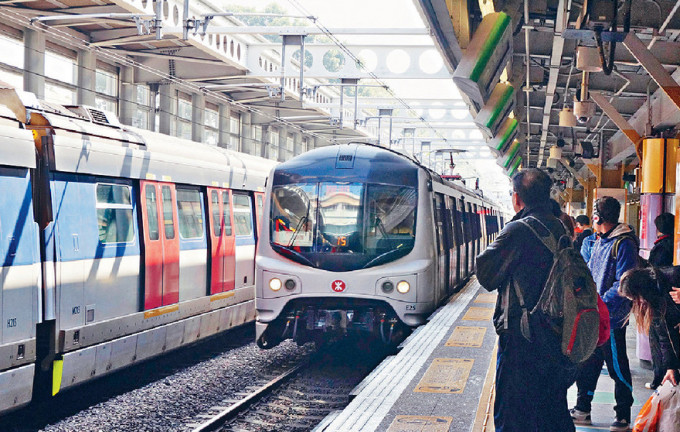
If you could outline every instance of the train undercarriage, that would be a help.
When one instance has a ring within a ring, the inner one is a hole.
[[[293,339],[299,346],[309,342],[314,342],[318,345],[342,338],[354,337],[363,342],[378,342],[388,346],[400,343],[410,331],[410,327],[401,322],[392,308],[384,302],[376,301],[357,300],[343,303],[331,302],[320,299],[298,299],[289,303],[279,317],[267,324],[266,328],[257,339],[258,347],[265,349],[270,349],[287,339]]]

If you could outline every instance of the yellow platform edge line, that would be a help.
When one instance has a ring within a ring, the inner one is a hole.
[[[235,295],[234,291],[228,291],[230,292],[225,292],[216,294],[211,296],[210,299],[211,302],[221,300],[227,298],[232,297]]]
[[[497,348],[497,337],[494,343],[494,347],[481,394],[474,423],[471,432],[486,432],[489,426],[493,425],[493,411],[494,389],[496,368]]]
[[[171,305],[163,307],[158,308],[144,312],[144,318],[146,319],[163,315],[169,313],[174,312],[179,310],[179,306],[180,305],[176,304],[175,305]]]

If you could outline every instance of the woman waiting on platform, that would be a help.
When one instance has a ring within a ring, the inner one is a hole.
[[[661,384],[668,380],[674,385],[678,385],[680,364],[680,333],[678,327],[680,323],[680,306],[675,303],[669,294],[674,286],[680,286],[680,266],[657,268],[652,267],[633,269],[626,272],[621,278],[619,289],[619,294],[629,299],[633,302],[631,313],[635,316],[638,328],[647,335],[652,327],[658,336],[659,347],[658,354],[662,358],[656,359],[666,372]]]

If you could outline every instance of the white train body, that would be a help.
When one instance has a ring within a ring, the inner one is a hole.
[[[329,333],[366,332],[381,337],[387,343],[402,326],[414,327],[423,323],[436,307],[456,289],[474,270],[474,256],[494,238],[502,221],[493,204],[474,193],[445,181],[413,161],[392,151],[369,145],[351,144],[314,150],[275,167],[269,178],[264,210],[268,224],[263,224],[256,260],[256,279],[257,339],[260,346],[269,347],[290,336],[301,342],[322,338]]]

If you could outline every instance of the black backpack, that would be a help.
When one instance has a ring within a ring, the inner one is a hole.
[[[574,363],[579,363],[589,358],[596,348],[599,336],[600,316],[598,309],[598,292],[590,271],[580,254],[572,247],[569,239],[564,236],[558,242],[547,227],[536,218],[531,216],[518,220],[531,231],[553,254],[553,264],[543,290],[535,307],[529,312],[525,305],[521,291],[516,283],[514,285],[516,294],[523,312],[521,322],[521,329],[524,337],[531,341],[531,332],[529,326],[529,314],[540,314],[550,326],[561,338],[562,353]],[[535,228],[539,224],[548,232],[548,236],[541,236]]]

